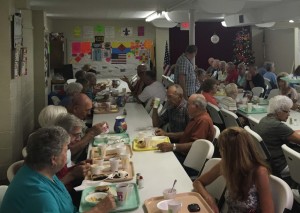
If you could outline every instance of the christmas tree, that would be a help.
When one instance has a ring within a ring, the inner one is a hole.
[[[251,33],[250,35],[249,29],[245,28],[241,28],[243,29],[241,30],[236,33],[236,37],[234,41],[233,42],[233,48],[234,46],[233,53],[233,63],[237,65],[238,64],[242,62],[243,62],[247,65],[256,63],[255,62],[255,58],[253,55],[251,37]]]

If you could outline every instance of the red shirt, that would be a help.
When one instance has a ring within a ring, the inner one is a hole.
[[[215,131],[212,120],[208,113],[206,112],[205,112],[196,117],[191,119],[186,127],[182,136],[180,139],[179,143],[187,143],[192,142],[198,139],[205,139],[211,141],[214,139]]]
[[[230,83],[236,83],[238,78],[238,72],[239,71],[235,70],[231,72],[230,72],[227,77],[225,81],[225,82]]]
[[[202,92],[202,95],[205,97],[206,101],[216,106],[218,106],[218,103],[216,99],[215,100],[215,96],[214,98],[210,93]]]

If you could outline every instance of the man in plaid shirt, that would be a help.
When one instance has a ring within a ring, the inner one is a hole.
[[[197,46],[193,45],[189,45],[186,49],[185,53],[180,56],[177,60],[176,65],[174,76],[174,83],[178,84],[182,87],[184,95],[185,100],[186,99],[190,96],[198,91],[199,87],[199,86],[195,72],[194,63],[193,65],[192,61],[195,57],[197,53]]]

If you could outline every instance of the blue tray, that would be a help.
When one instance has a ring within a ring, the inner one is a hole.
[[[124,205],[120,206],[117,205],[117,208],[109,212],[113,213],[116,212],[130,211],[138,208],[140,204],[140,200],[138,191],[137,186],[135,183],[133,183],[134,187],[128,199]],[[95,190],[95,187],[90,187],[83,190],[81,199],[80,203],[79,212],[84,212],[89,210],[95,205],[90,204],[85,201],[85,198],[87,195]],[[113,185],[109,185],[109,187],[114,187],[114,190],[116,185],[114,183]]]
[[[107,134],[108,137],[113,136],[118,136],[126,142],[123,143],[128,143],[129,145],[130,141],[130,138],[128,133],[116,133],[111,134]],[[92,146],[97,147],[101,142],[99,143],[98,141],[98,143],[94,140],[92,144]]]
[[[246,114],[258,114],[267,113],[267,108],[263,106],[259,106],[261,107],[254,109],[256,108],[252,108],[252,111],[250,112],[248,112],[247,108],[238,108],[238,110]]]

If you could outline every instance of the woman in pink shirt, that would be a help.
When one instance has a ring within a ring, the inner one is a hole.
[[[206,98],[207,102],[208,102],[217,106],[218,106],[218,103],[214,96],[216,94],[218,86],[217,84],[217,80],[212,78],[208,78],[210,79],[205,79],[202,85],[201,86],[202,95]]]

